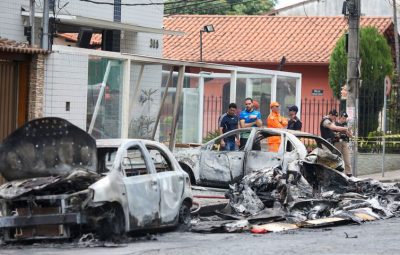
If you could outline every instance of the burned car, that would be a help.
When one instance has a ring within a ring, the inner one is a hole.
[[[313,163],[321,164],[333,169],[343,171],[344,162],[341,157],[341,153],[333,146],[321,137],[307,133],[280,129],[258,128],[247,128],[243,129],[239,129],[228,132],[214,139],[199,147],[176,151],[174,154],[179,163],[186,172],[190,175],[192,184],[209,186],[226,187],[230,184],[240,181],[243,177],[249,173],[270,167],[278,167],[285,172],[291,162],[304,159],[308,156],[314,156]],[[223,151],[219,145],[222,138],[232,136],[237,136],[244,137],[248,137],[247,143],[243,147],[239,147],[236,151]],[[269,137],[275,137],[280,136],[280,145],[278,153],[269,150],[267,141]]]
[[[95,141],[90,135],[67,121],[57,118],[45,118],[31,121],[5,139],[0,148],[0,173],[9,181],[0,186],[0,228],[6,241],[13,240],[51,238],[68,238],[87,231],[96,231],[101,239],[118,236],[129,231],[155,229],[190,223],[190,208],[192,204],[192,196],[189,177],[181,168],[169,150],[162,144],[152,141],[137,139],[112,139]]]

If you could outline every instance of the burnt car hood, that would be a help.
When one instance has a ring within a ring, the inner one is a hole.
[[[97,155],[95,139],[78,127],[63,119],[52,117],[31,120],[30,121],[7,137],[0,146],[0,174],[9,181],[32,178],[44,177],[55,178],[54,176],[67,176],[78,169],[85,169],[85,171],[96,173],[97,165]]]
[[[0,186],[0,198],[7,199],[14,199],[26,195],[47,195],[70,194],[86,189],[92,184],[99,180],[101,176],[95,173],[88,171],[84,169],[77,169],[69,174],[62,176],[53,176],[24,179],[16,180],[5,183]]]

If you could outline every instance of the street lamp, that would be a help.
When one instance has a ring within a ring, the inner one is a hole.
[[[202,36],[203,32],[210,33],[215,31],[213,25],[209,24],[211,25],[207,25],[203,27],[204,28],[200,30],[200,62],[202,62]]]

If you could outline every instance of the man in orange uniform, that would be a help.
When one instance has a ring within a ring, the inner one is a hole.
[[[281,116],[279,112],[279,106],[280,106],[278,102],[273,101],[270,105],[271,112],[267,119],[267,127],[270,128],[286,128],[288,124],[288,123],[287,119]],[[268,138],[268,145],[269,151],[274,152],[278,152],[281,140],[281,136],[272,136]]]

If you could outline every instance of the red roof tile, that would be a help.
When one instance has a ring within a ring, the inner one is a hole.
[[[199,34],[204,25],[213,24],[216,32],[210,33],[203,33],[203,61],[223,63],[256,62],[261,63],[278,63],[284,55],[287,63],[314,63],[327,64],[331,53],[337,41],[347,28],[347,20],[343,17],[309,17],[257,16],[232,16],[210,15],[177,15],[164,18],[164,28],[170,30],[177,30],[185,32],[185,36],[164,35],[164,42],[163,57],[168,58],[193,61],[199,61]],[[383,34],[393,25],[390,17],[362,17],[361,26],[374,26]]]
[[[22,53],[25,54],[46,54],[51,52],[46,50],[43,49],[30,46],[28,43],[24,42],[19,42],[5,38],[0,37],[0,52]]]
[[[79,33],[60,33],[56,35],[59,37],[61,37],[74,42],[77,42],[78,34]],[[90,44],[95,46],[96,45],[101,45],[102,41],[102,35],[97,33],[93,33],[90,42]]]

